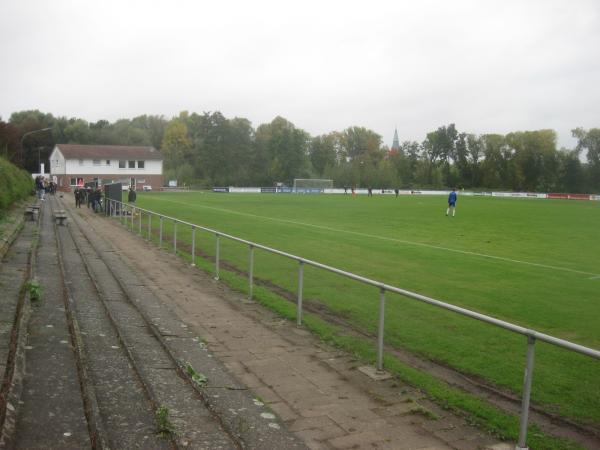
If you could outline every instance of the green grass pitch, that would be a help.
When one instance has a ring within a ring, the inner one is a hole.
[[[600,202],[489,198],[459,196],[456,217],[445,217],[446,198],[437,196],[383,196],[248,194],[174,193],[139,193],[138,206],[230,234],[463,307],[597,349],[600,344]],[[387,293],[385,344],[403,347],[520,393],[525,360],[526,338],[401,296]],[[600,361],[537,342],[532,400],[582,422],[600,423]],[[319,303],[365,330],[376,332],[379,296],[378,289],[306,266],[304,277],[304,299]],[[297,262],[257,251],[255,255],[255,277],[272,281],[294,293],[297,287]],[[248,268],[248,247],[222,239],[221,258],[244,270]],[[197,233],[197,248],[214,255],[215,237],[206,233]],[[190,229],[178,226],[178,240],[190,240]],[[172,226],[165,222],[165,234],[169,234]]]

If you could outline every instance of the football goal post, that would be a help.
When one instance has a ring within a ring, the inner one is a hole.
[[[306,193],[322,193],[325,189],[329,189],[333,188],[333,180],[329,179],[294,179],[293,192]]]

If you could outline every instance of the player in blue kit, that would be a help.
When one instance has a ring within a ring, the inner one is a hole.
[[[452,215],[454,218],[455,214],[456,204],[457,198],[457,194],[455,189],[453,189],[448,198],[448,207],[446,212],[446,216],[448,216],[451,208],[452,210]]]

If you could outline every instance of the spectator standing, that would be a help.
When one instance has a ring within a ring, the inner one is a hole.
[[[41,175],[36,177],[35,181],[38,198],[43,201],[44,199],[45,188],[44,185],[43,177]]]
[[[102,192],[100,188],[96,188],[93,192],[93,209],[95,213],[102,211]]]
[[[93,209],[94,203],[94,193],[93,189],[89,188],[87,188],[86,191],[86,199],[87,207]]]
[[[76,187],[76,188],[74,191],[74,193],[76,208],[80,208],[81,206],[82,194],[80,189],[78,188],[80,187]]]
[[[131,203],[135,203],[137,196],[136,192],[135,191],[132,187],[130,187],[128,195],[128,202]]]

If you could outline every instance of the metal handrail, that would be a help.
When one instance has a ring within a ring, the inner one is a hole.
[[[534,359],[534,347],[536,340],[538,340],[600,360],[600,351],[505,321],[444,302],[413,292],[393,286],[302,257],[221,232],[217,230],[192,223],[115,200],[111,200],[111,212],[116,211],[116,205],[121,210],[128,208],[140,212],[140,235],[141,233],[141,212],[147,213],[149,218],[153,215],[160,217],[160,235],[159,242],[162,243],[162,224],[164,219],[173,221],[174,225],[178,223],[191,227],[193,231],[192,263],[195,264],[195,230],[199,229],[215,235],[217,244],[216,251],[216,279],[219,279],[219,242],[221,237],[249,246],[250,250],[249,293],[252,298],[253,274],[253,252],[255,248],[290,259],[299,262],[298,277],[297,324],[301,326],[302,310],[303,266],[308,265],[331,272],[374,287],[378,288],[380,292],[379,326],[378,327],[377,370],[383,370],[383,342],[385,299],[385,292],[388,291],[435,306],[523,335],[527,337],[528,348],[527,352],[523,391],[520,432],[516,450],[527,449],[525,445]],[[132,212],[131,227],[132,232],[134,219]],[[176,253],[176,233],[173,244]]]

